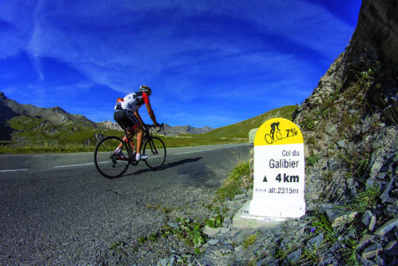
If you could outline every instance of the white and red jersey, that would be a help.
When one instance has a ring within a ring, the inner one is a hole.
[[[135,93],[131,93],[124,97],[122,101],[118,102],[115,106],[114,110],[120,109],[124,109],[133,112],[137,111],[144,103],[146,104],[150,103],[148,95],[144,92],[133,92]]]

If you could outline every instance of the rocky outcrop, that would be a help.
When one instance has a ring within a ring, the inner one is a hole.
[[[361,58],[368,59],[378,59],[384,62],[396,64],[398,61],[398,34],[398,2],[391,0],[383,1],[367,0],[363,0],[362,6],[359,14],[358,23],[347,51],[347,63],[354,64],[358,64],[361,60]]]
[[[162,134],[170,136],[173,136],[183,134],[201,134],[209,132],[209,131],[213,130],[213,128],[206,126],[201,128],[189,126],[190,125],[182,126],[172,126],[165,124],[164,128],[164,132]]]
[[[97,145],[104,137],[104,135],[100,133],[95,133],[92,138],[88,139],[83,141],[83,144],[88,145]]]
[[[100,128],[104,128],[114,130],[123,131],[123,129],[115,122],[109,121],[105,121],[103,122],[97,123],[97,126]]]
[[[389,44],[398,41],[398,4],[393,1],[384,1],[380,2],[365,0],[362,5],[357,28],[347,50],[335,61],[327,72],[321,79],[318,86],[313,93],[296,111],[293,115],[294,122],[301,125],[310,161],[310,171],[321,180],[322,175],[329,176],[340,188],[339,201],[345,200],[347,196],[344,184],[341,179],[347,180],[346,176],[353,175],[349,178],[364,179],[364,174],[374,173],[368,169],[373,160],[382,156],[397,145],[397,138],[395,134],[398,121],[397,103],[398,81],[398,69],[395,65],[398,61],[389,48]],[[325,200],[332,200],[334,192],[326,195]],[[324,191],[318,189],[320,194]],[[314,195],[315,199],[320,195]]]
[[[396,168],[398,164],[398,114],[397,110],[398,94],[398,53],[396,49],[398,42],[398,3],[394,1],[385,1],[363,0],[357,28],[347,49],[334,63],[321,80],[311,96],[300,106],[293,115],[294,122],[301,125],[308,153],[306,160],[306,200],[309,213],[320,213],[336,234],[337,240],[328,246],[337,255],[339,250],[350,249],[353,260],[365,264],[387,265],[397,260],[397,230],[398,182]],[[332,258],[326,261],[327,255],[323,263],[347,263],[350,258]],[[344,216],[340,211],[345,210]]]

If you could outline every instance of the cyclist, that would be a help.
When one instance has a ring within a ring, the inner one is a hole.
[[[132,140],[134,134],[137,134],[136,161],[149,159],[147,155],[141,155],[141,147],[142,139],[144,132],[143,123],[142,119],[139,114],[138,109],[145,103],[148,113],[155,127],[159,125],[157,121],[153,110],[150,103],[149,98],[152,92],[148,86],[142,85],[138,92],[134,92],[127,95],[123,98],[118,98],[115,107],[114,119],[122,128],[126,128],[127,135],[130,141],[131,150],[133,150],[134,144]],[[121,151],[122,145],[121,143],[114,152],[124,158],[125,158]],[[125,136],[123,140],[127,140]]]
[[[274,138],[275,129],[276,127],[278,131],[280,131],[279,126],[280,122],[276,122],[276,123],[271,124],[271,129],[270,133],[273,140]]]

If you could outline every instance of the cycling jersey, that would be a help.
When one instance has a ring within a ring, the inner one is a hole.
[[[144,92],[133,92],[135,93],[131,93],[124,97],[122,101],[118,102],[115,106],[115,110],[121,109],[128,110],[132,112],[134,112],[138,110],[144,103],[146,104],[150,103],[148,95]]]

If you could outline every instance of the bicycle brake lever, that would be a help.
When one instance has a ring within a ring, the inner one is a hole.
[[[156,132],[160,132],[162,129],[164,132],[164,123],[163,123],[159,125],[159,130]]]

